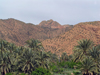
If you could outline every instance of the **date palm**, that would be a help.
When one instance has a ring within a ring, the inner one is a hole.
[[[79,59],[80,60],[81,58],[81,61],[84,57],[85,56],[89,55],[88,54],[88,50],[91,49],[94,44],[93,45],[93,40],[92,42],[89,38],[89,40],[85,39],[78,41],[78,45],[76,47],[75,45],[74,54],[74,58],[75,56],[74,61],[77,61]]]
[[[49,57],[50,62],[57,63],[58,59],[58,56],[54,53],[53,55],[50,50],[49,52],[48,50],[47,54],[48,54],[50,58]]]
[[[14,71],[13,70],[13,66],[15,66],[14,61],[15,63],[15,61],[11,53],[9,52],[11,51],[6,51],[8,52],[2,52],[2,56],[0,52],[0,65],[1,75],[5,75],[6,73]]]
[[[67,53],[62,53],[61,58],[60,57],[61,61],[68,61],[68,57]]]
[[[34,67],[34,54],[32,50],[28,48],[24,50],[23,51],[22,55],[20,55],[18,62],[18,69],[23,72],[26,73],[31,73]]]
[[[8,47],[7,47],[10,52],[13,53],[15,51],[17,47],[16,48],[15,44],[11,43],[9,43]]]
[[[0,49],[1,55],[3,51],[6,52],[7,51],[8,43],[8,42],[4,40],[0,40]]]
[[[49,62],[48,58],[50,58],[50,57],[46,52],[42,51],[38,53],[40,54],[36,56],[35,59],[35,60],[39,66],[43,66],[41,67],[49,69],[47,68],[49,68],[49,64],[48,66]]]
[[[99,73],[99,67],[100,69],[99,65],[100,67],[99,61],[100,63],[100,48],[99,50],[98,46],[94,46],[90,51],[89,49],[89,53],[91,57],[92,57],[96,64],[96,72]]]
[[[18,54],[16,55],[20,55],[24,52],[22,51],[25,50],[25,47],[24,47],[20,46],[22,47],[17,47],[14,51],[14,53]]]
[[[26,42],[30,48],[31,48],[36,51],[41,50],[39,49],[43,50],[43,47],[41,42],[37,40],[33,39],[27,41]]]
[[[95,70],[96,66],[95,68],[95,63],[93,61],[90,57],[86,57],[86,58],[82,60],[80,65],[77,66],[82,67],[79,69],[86,72],[86,74],[89,74],[89,70],[91,72]]]

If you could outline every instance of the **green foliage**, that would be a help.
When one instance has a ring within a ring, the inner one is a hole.
[[[67,75],[72,75],[69,73],[67,73]]]
[[[100,73],[99,72],[99,67],[100,63],[99,65],[100,59],[100,46],[93,46],[91,50],[89,50],[89,54],[93,59],[96,64],[96,72]]]
[[[28,46],[29,47],[33,49],[34,51],[43,50],[44,50],[42,44],[39,40],[31,39],[29,40],[26,41],[26,42]]]
[[[88,57],[81,61],[82,64],[78,65],[81,67],[80,70],[88,72],[89,71],[94,71],[96,69],[95,64],[93,61],[94,60],[90,58],[92,57]]]
[[[18,67],[18,69],[21,69],[19,70],[25,73],[31,73],[33,70],[34,66],[33,62],[34,64],[34,55],[32,50],[28,48],[26,48],[27,49],[24,49],[22,54],[21,54],[17,65]]]
[[[73,57],[73,59],[75,62],[85,59],[83,58],[89,54],[88,52],[92,47],[94,45],[93,40],[92,42],[89,38],[89,40],[85,39],[78,41],[78,45],[74,47],[73,54],[74,52]]]
[[[76,62],[78,63],[71,61],[63,62],[65,61],[58,63],[58,65],[64,68],[72,68],[73,70],[74,66],[77,66],[77,64],[82,64],[80,62]]]
[[[56,54],[52,54],[50,51],[46,53],[51,57],[49,58],[50,62],[57,63],[58,59],[58,56]]]
[[[5,75],[12,75],[12,73],[8,73]]]
[[[0,74],[3,75],[3,74],[6,75],[50,75],[55,73],[56,74],[67,74],[67,75],[73,72],[75,74],[73,75],[78,75],[79,73],[79,72],[75,70],[80,70],[87,71],[85,70],[92,71],[93,71],[97,73],[99,72],[99,68],[100,64],[99,65],[100,55],[100,45],[96,46],[93,46],[93,42],[90,40],[84,39],[79,41],[78,44],[80,45],[75,46],[74,54],[68,56],[67,53],[63,53],[59,58],[58,60],[58,56],[56,54],[52,54],[49,50],[49,52],[45,52],[43,49],[42,45],[40,41],[36,40],[32,39],[34,40],[29,40],[27,41],[28,47],[27,46],[19,47],[15,46],[15,45],[4,40],[0,40]],[[71,72],[68,72],[69,71]]]
[[[79,75],[81,73],[78,71],[73,71],[74,75]]]
[[[60,56],[60,61],[68,61],[69,59],[69,55],[68,57],[67,53],[62,53],[61,58]]]
[[[8,73],[5,75],[18,75],[16,74]],[[22,74],[18,74],[21,75],[25,75],[25,73],[20,73]]]
[[[52,64],[49,64],[51,71],[55,73],[61,73],[65,70],[64,69],[54,63],[50,63]]]
[[[48,69],[42,68],[38,68],[34,71],[33,71],[31,75],[51,75],[50,71]]]
[[[25,75],[25,73],[21,73],[20,75]]]
[[[35,56],[35,59],[39,66],[43,67],[44,68],[49,69],[49,60],[48,60],[50,57],[46,52],[42,51],[41,50],[37,56]]]
[[[66,63],[67,62],[62,61],[64,62],[60,62],[60,64],[58,61],[58,66],[62,67],[65,68],[63,67],[67,68],[68,67]]]

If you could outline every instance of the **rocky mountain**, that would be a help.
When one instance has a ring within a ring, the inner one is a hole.
[[[54,22],[51,18],[51,20],[43,21],[37,26],[39,26],[45,30],[46,32],[45,31],[46,35],[48,35],[49,38],[53,38],[59,35],[64,33],[69,30],[73,28],[73,25],[62,25],[55,21]]]
[[[62,28],[61,29],[55,26],[55,23],[58,27],[60,24],[52,20],[52,24],[48,23],[49,22],[44,23],[40,23],[39,25],[35,25],[30,23],[25,23],[21,21],[14,19],[10,18],[8,19],[3,19],[5,20],[1,19],[0,20],[0,39],[3,39],[16,44],[19,45],[23,45],[26,43],[24,42],[32,38],[34,39],[38,39],[42,41],[46,39],[52,38],[57,36],[67,31],[73,27],[73,26],[66,27]],[[49,27],[38,26],[41,24],[43,25],[47,25]],[[53,26],[56,28],[52,28]],[[47,20],[50,21],[51,23],[51,20]],[[51,29],[50,27],[51,26]]]
[[[25,23],[21,21],[15,19],[9,18],[11,19],[6,19],[4,20],[0,19],[0,39],[3,39],[16,44],[17,45],[25,45],[25,41],[31,39],[31,38],[36,39],[38,39],[43,42],[42,43],[46,51],[52,51],[50,52],[55,53],[59,55],[60,55],[64,52],[67,52],[68,54],[72,54],[72,51],[75,45],[77,45],[77,41],[83,39],[89,39],[93,40],[95,44],[100,44],[100,21],[88,22],[80,23],[76,25],[72,26],[73,25],[62,25],[57,22],[52,20],[42,21],[39,25],[35,25],[30,23]]]
[[[59,24],[58,22],[54,21],[51,19],[46,21],[43,21],[38,25],[43,28],[62,29],[67,27],[67,25],[65,25],[64,26]],[[66,27],[65,27],[66,26]]]
[[[60,55],[64,52],[68,52],[66,53],[70,54],[74,53],[72,51],[75,45],[76,46],[77,45],[77,41],[83,39],[88,39],[92,40],[95,44],[100,44],[100,21],[96,21],[94,22],[90,22],[80,23],[76,25],[74,25],[74,27],[70,30],[61,35],[51,39],[44,40],[42,43],[46,51],[52,51],[50,52],[55,53],[59,55]]]

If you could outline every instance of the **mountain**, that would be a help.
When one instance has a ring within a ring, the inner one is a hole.
[[[21,21],[15,19],[9,18],[11,19],[3,19],[5,20],[0,19],[0,39],[3,39],[8,41],[9,42],[15,43],[17,45],[25,45],[25,41],[26,41],[32,38],[34,39],[38,39],[38,40],[42,41],[43,47],[44,47],[46,51],[51,51],[53,53],[57,53],[55,54],[60,55],[64,52],[67,52],[68,54],[72,54],[73,47],[77,45],[77,41],[83,39],[89,39],[93,40],[95,44],[100,44],[100,21],[88,22],[80,23],[76,25],[72,26],[73,25],[62,25],[57,22],[52,20],[42,21],[40,24],[36,25],[29,23],[25,23]]]
[[[58,22],[54,21],[51,19],[46,21],[43,21],[39,24],[39,26],[44,28],[61,29],[68,27],[65,25],[65,26],[63,26],[60,24]],[[66,27],[65,26],[66,26]]]
[[[0,20],[0,39],[3,39],[16,44],[17,45],[23,45],[26,43],[24,42],[32,38],[35,39],[39,39],[40,41],[44,41],[43,40],[55,37],[67,31],[73,27],[74,26],[71,26],[60,29],[55,26],[55,28],[51,28],[47,27],[46,28],[44,27],[38,26],[40,25],[36,25],[29,23],[25,23],[21,21],[11,18],[7,19],[3,19],[5,20],[1,19]],[[50,23],[46,24],[48,26],[51,26],[51,24],[50,25],[48,24]],[[59,23],[56,22],[58,24],[56,24],[58,27]],[[51,21],[53,22],[53,20]],[[44,24],[45,26],[45,22]],[[52,25],[53,26],[53,24]]]
[[[12,19],[9,19],[5,20],[0,20],[0,39],[2,39],[6,40],[10,42],[12,42],[18,45],[23,45],[25,41],[31,38],[44,39],[42,38],[46,37],[46,34],[45,34],[43,29],[42,28],[32,24],[27,24],[18,20]],[[38,36],[37,34],[38,32]]]
[[[45,30],[46,32],[45,31],[46,35],[48,35],[49,38],[53,38],[59,35],[64,33],[69,30],[73,28],[73,25],[62,25],[57,22],[52,20],[53,19],[49,19],[51,20],[43,21],[37,26],[39,26]]]
[[[51,39],[47,39],[42,42],[43,45],[46,51],[51,51],[53,53],[57,53],[55,54],[60,55],[64,52],[67,52],[68,54],[72,54],[72,51],[74,47],[75,46],[79,43],[76,42],[82,39],[88,39],[92,40],[95,44],[100,44],[100,21],[95,21],[93,22],[88,22],[80,23],[76,25],[74,25],[74,27],[70,30],[66,32],[63,34]]]

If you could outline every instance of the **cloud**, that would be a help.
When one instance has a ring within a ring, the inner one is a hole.
[[[1,19],[14,18],[28,23],[29,22],[34,24],[38,24],[43,20],[53,19],[53,20],[57,21],[61,24],[75,24],[81,22],[89,21],[93,21],[100,20],[100,17],[97,15],[100,14],[100,8],[99,10],[100,5],[100,1],[98,0],[93,1],[95,0],[1,0],[0,3],[1,3],[0,6],[1,11],[0,13],[0,17]]]

